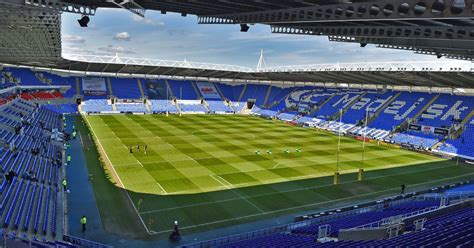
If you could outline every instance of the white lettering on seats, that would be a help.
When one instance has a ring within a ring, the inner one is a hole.
[[[453,119],[460,119],[461,117],[462,112],[468,109],[468,107],[464,106],[465,107],[460,107],[463,102],[463,101],[458,100],[460,101],[456,101],[456,102],[446,113],[441,119],[442,121],[446,120],[451,116],[455,118]]]
[[[358,110],[359,110],[363,108],[369,103],[371,99],[369,98],[362,98],[354,104],[351,108],[351,109]]]
[[[435,119],[439,117],[443,114],[443,110],[447,108],[449,106],[442,104],[433,104],[425,111],[427,112],[422,114],[422,118],[427,119]]]
[[[346,94],[337,101],[337,102],[332,105],[333,107],[337,107],[338,105],[342,103],[344,105],[341,107],[345,108],[353,101],[358,97],[359,97],[359,95],[355,95],[352,97],[348,97],[351,95],[347,94]]]

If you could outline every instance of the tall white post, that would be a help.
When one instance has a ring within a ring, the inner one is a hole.
[[[342,109],[340,109],[340,119],[339,123],[340,123],[338,130],[339,134],[338,132],[338,140],[337,155],[336,172],[336,173],[339,172],[339,163],[340,149],[341,139],[341,135],[342,131],[341,133],[342,119]]]
[[[365,129],[363,135],[363,145],[361,164],[361,168],[363,167],[365,151],[366,136],[367,132],[368,124],[368,108],[366,108],[365,125]]]

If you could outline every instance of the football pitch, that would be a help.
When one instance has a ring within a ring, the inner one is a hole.
[[[190,232],[201,231],[272,217],[380,197],[398,192],[400,184],[405,183],[412,189],[441,184],[472,177],[474,173],[472,169],[432,156],[366,142],[364,155],[362,151],[362,142],[351,138],[342,137],[338,153],[338,137],[330,133],[292,126],[281,122],[246,116],[222,115],[186,115],[182,116],[146,115],[93,115],[85,117],[91,134],[98,139],[96,145],[108,167],[108,180],[118,187],[126,190],[127,197],[135,214],[129,214],[131,219],[139,217],[139,222],[148,233],[159,234],[168,234],[174,220],[179,220],[182,230]],[[93,185],[101,214],[107,216],[107,209],[118,207],[120,212],[120,203],[102,202],[98,194],[102,190]],[[341,176],[341,184],[334,186],[332,181],[338,160]],[[359,168],[365,168],[365,181],[358,182],[356,175]],[[129,153],[131,145],[134,153]]]

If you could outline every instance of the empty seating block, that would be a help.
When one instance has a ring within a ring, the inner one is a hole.
[[[62,145],[50,142],[51,129],[62,127],[61,115],[56,112],[42,106],[38,107],[33,104],[17,99],[9,107],[16,105],[11,110],[17,113],[21,112],[28,125],[21,123],[21,132],[17,133],[7,129],[0,131],[0,139],[8,141],[10,145],[0,149],[0,164],[3,176],[7,171],[15,173],[12,183],[8,183],[4,176],[0,180],[0,219],[3,229],[10,237],[43,240],[53,240],[56,235],[63,231],[57,227],[63,223],[57,220],[62,216],[62,211],[58,203],[59,199],[58,180],[63,177],[60,167],[62,163]],[[10,149],[15,146],[15,150]]]
[[[172,113],[177,113],[178,111],[178,110],[174,104],[171,101],[167,100],[150,100],[150,108],[153,113],[163,113],[167,112]]]
[[[103,99],[99,100],[97,99],[91,100],[86,100],[81,107],[81,110],[85,112],[89,112],[94,113],[105,111],[113,111],[112,105],[108,104],[107,100]]]
[[[349,123],[354,124],[361,123],[365,122],[367,112],[369,117],[375,113],[381,107],[395,95],[395,93],[390,91],[382,94],[375,92],[370,92],[366,94],[351,106],[344,114],[342,119],[343,119],[345,123]]]
[[[471,97],[442,94],[434,103],[430,105],[426,111],[417,120],[419,124],[430,126],[439,127],[444,127],[449,128],[454,124],[458,124],[471,112],[474,107],[474,102]]]
[[[403,92],[383,110],[376,119],[369,123],[369,126],[372,127],[385,130],[392,130],[399,125],[408,118],[413,118],[428,102],[433,96],[427,93],[409,92]]]
[[[226,104],[226,103],[221,100],[207,100],[208,107],[211,112],[233,112],[233,109]]]
[[[148,111],[146,107],[143,103],[117,103],[116,106],[117,111],[126,112],[139,112],[143,113]]]
[[[113,95],[120,99],[140,99],[142,96],[137,83],[137,79],[133,78],[110,78],[110,79]]]

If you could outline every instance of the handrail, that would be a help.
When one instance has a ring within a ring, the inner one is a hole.
[[[256,237],[260,237],[272,234],[286,231],[290,231],[296,228],[312,225],[317,223],[321,223],[351,215],[379,210],[384,207],[384,202],[380,201],[378,204],[365,207],[361,208],[357,208],[342,212],[338,212],[337,210],[326,211],[324,215],[316,217],[312,219],[302,221],[279,226],[243,233],[229,236],[185,245],[180,247],[207,247],[214,246],[222,244],[226,244],[238,241]],[[403,199],[395,200],[391,202],[391,206],[395,206],[403,204],[404,202],[416,200],[412,198],[410,199]]]
[[[94,248],[92,247],[99,248],[112,248],[113,246],[108,245],[93,241],[77,237],[68,235],[63,235],[63,241],[77,245],[78,245],[81,247],[89,247]]]
[[[435,210],[439,208],[439,206],[435,206],[431,207],[404,214],[393,216],[388,217],[375,222],[351,228],[345,229],[346,230],[356,230],[369,229],[378,228],[381,226],[388,224],[394,219],[400,219],[402,220],[409,217],[421,214]]]

